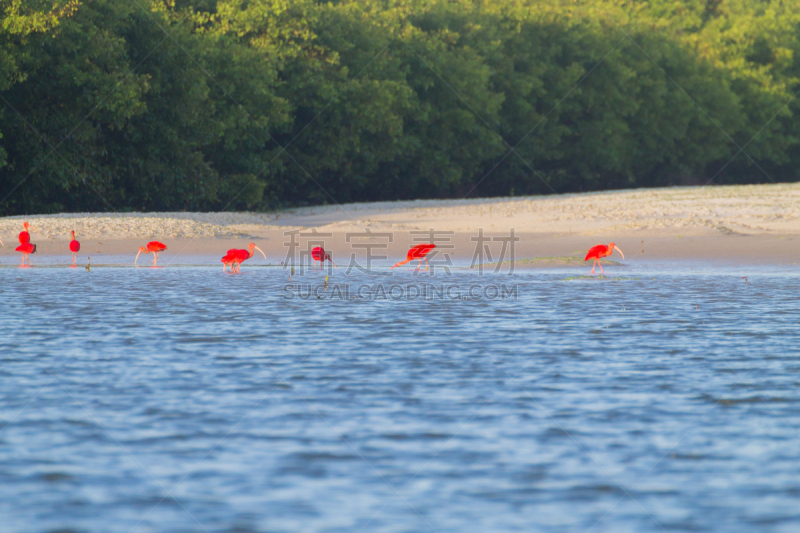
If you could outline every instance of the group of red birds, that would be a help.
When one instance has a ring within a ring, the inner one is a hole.
[[[242,262],[253,257],[255,249],[259,251],[266,260],[266,254],[252,242],[247,249],[231,249],[221,258],[224,273],[230,267],[232,273],[238,273]],[[589,249],[584,261],[593,260],[591,274],[595,274],[595,267],[599,265],[604,274],[601,259],[610,256],[614,250],[618,251],[624,260],[624,254],[613,242],[607,246],[600,244]],[[23,230],[18,236],[20,244],[15,250],[22,254],[22,264],[31,263],[29,255],[36,252],[36,245],[30,242],[30,231],[37,231],[27,222],[23,222]],[[426,271],[429,267],[427,254],[437,246],[433,244],[418,244],[410,248],[404,261],[398,262],[392,268],[404,265],[416,259],[420,262],[417,268],[421,268],[423,258],[426,264]],[[157,264],[159,253],[166,250],[167,246],[158,241],[152,241],[139,248],[135,261],[136,266],[140,253],[154,253],[153,266]],[[325,251],[323,247],[317,246],[312,249],[311,254],[315,262],[315,270],[319,261],[321,267],[325,261],[329,261],[337,268],[329,252]],[[76,265],[77,255],[80,250],[80,243],[75,238],[75,233],[72,229],[69,247],[72,254],[72,264]]]
[[[23,265],[27,262],[32,265],[32,262],[30,261],[29,254],[36,253],[37,245],[30,242],[31,237],[29,231],[37,231],[27,222],[23,222],[23,231],[19,233],[18,237],[20,245],[14,250],[22,254],[21,261]],[[80,243],[75,238],[74,229],[71,232],[71,240],[69,244],[69,248],[72,254],[72,265],[76,264],[77,258],[77,254],[80,250]]]
[[[231,249],[227,251],[226,255],[222,257],[221,261],[223,264],[223,271],[225,272],[229,265],[232,273],[236,273],[240,272],[239,268],[242,262],[250,258],[254,255],[254,250],[258,250],[266,258],[265,253],[254,244],[250,242],[248,250],[236,249]],[[334,267],[338,268],[332,259],[330,253],[325,251],[323,247],[318,246],[311,249],[311,255],[315,262],[315,271],[319,260],[321,266],[326,260],[331,262]]]

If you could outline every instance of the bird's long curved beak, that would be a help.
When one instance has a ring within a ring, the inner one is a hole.
[[[254,249],[259,251],[264,256],[265,260],[267,259],[266,255],[261,249],[256,246],[254,246]]]
[[[617,247],[615,245],[615,250],[619,252],[623,259],[624,259],[624,255],[622,251]]]
[[[30,230],[36,233],[41,233],[33,227],[29,225],[28,228]]]
[[[139,266],[137,264],[138,258],[141,253],[141,249],[137,254],[135,261],[135,266]]]
[[[333,260],[329,258],[329,260],[334,266],[334,267],[338,269],[338,267]]]

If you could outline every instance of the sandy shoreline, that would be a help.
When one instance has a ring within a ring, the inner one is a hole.
[[[251,240],[264,250],[272,263],[286,259],[292,232],[302,232],[295,239],[301,251],[321,241],[344,264],[352,252],[361,258],[370,244],[374,246],[372,254],[397,258],[403,256],[410,245],[429,239],[424,232],[434,229],[441,251],[461,260],[475,258],[480,230],[486,238],[507,238],[512,227],[519,240],[515,245],[515,259],[575,257],[595,244],[613,241],[624,251],[628,262],[638,259],[719,259],[764,263],[800,263],[800,184],[646,189],[568,195],[458,200],[432,200],[334,205],[294,209],[270,213],[94,213],[0,217],[0,237],[6,246],[0,249],[2,262],[16,257],[17,236],[24,220],[30,222],[39,232],[31,235],[40,255],[68,255],[69,230],[74,229],[82,245],[81,256],[135,255],[139,246],[154,238],[167,244],[169,250],[163,254],[221,255],[230,247],[244,248]],[[484,249],[494,262],[501,256],[502,240],[483,242]],[[540,261],[527,261],[529,266],[577,264],[581,261]],[[485,252],[482,262],[492,262]]]

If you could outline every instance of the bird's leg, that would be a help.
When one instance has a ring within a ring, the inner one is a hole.
[[[427,257],[425,258],[426,266],[426,271],[430,270],[429,269],[429,266]]]
[[[601,269],[601,273],[605,274],[604,273],[604,271],[602,266],[602,262],[598,259],[598,263]]]
[[[593,262],[592,271],[591,269],[591,274],[595,274],[595,267],[597,262],[596,258]]]

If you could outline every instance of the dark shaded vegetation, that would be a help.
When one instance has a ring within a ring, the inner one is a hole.
[[[0,37],[0,214],[67,211],[271,209],[284,206],[355,201],[544,193],[683,184],[795,181],[800,160],[800,123],[797,119],[800,66],[800,0],[581,1],[463,0],[85,0],[0,0],[4,20]]]

